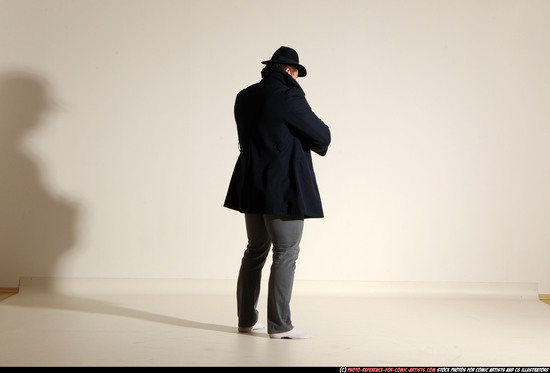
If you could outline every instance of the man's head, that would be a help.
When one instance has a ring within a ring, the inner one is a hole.
[[[299,58],[297,53],[294,49],[287,47],[283,46],[276,50],[271,59],[271,60],[264,61],[260,62],[267,65],[277,65],[282,68],[288,73],[295,79],[298,77],[303,77],[307,75],[307,69],[299,63]]]
[[[269,66],[273,66],[288,73],[288,74],[292,76],[292,78],[296,80],[299,76],[299,73],[298,68],[292,65],[282,64],[277,64],[279,63],[275,64],[266,64]]]

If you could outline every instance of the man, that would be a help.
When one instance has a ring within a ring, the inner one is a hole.
[[[305,218],[323,218],[323,211],[312,162],[311,151],[324,157],[331,140],[330,130],[313,112],[305,98],[305,94],[296,79],[307,75],[306,68],[300,64],[297,52],[291,48],[282,46],[275,52],[270,60],[261,62],[267,66],[261,72],[262,80],[239,92],[236,98],[234,112],[238,133],[240,152],[229,186],[224,206],[244,213],[248,240],[247,248],[242,259],[237,286],[238,332],[248,332],[265,327],[258,319],[257,304],[260,292],[261,272],[272,244],[273,255],[268,288],[268,332],[271,338],[285,339],[310,338],[309,334],[293,327],[291,319],[290,304],[296,263]]]

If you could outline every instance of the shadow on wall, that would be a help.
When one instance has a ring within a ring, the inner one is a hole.
[[[77,208],[66,200],[56,196],[42,184],[40,171],[30,155],[25,153],[23,141],[28,133],[41,125],[41,118],[53,108],[47,82],[39,76],[21,72],[0,73],[0,287],[18,287],[19,278],[26,276],[47,277],[54,276],[57,263],[62,255],[72,248],[76,240]]]

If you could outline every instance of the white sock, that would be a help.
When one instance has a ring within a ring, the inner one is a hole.
[[[265,325],[259,321],[252,327],[252,330],[259,330],[265,328]]]
[[[244,333],[250,332],[254,330],[259,330],[265,328],[265,325],[259,321],[253,326],[251,327],[239,327],[238,330],[239,332]]]
[[[276,339],[304,339],[311,338],[311,335],[308,333],[295,328],[293,328],[293,329],[287,332],[270,334],[270,337]]]

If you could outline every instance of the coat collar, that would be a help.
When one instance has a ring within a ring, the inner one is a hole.
[[[294,79],[285,71],[281,69],[274,68],[270,68],[266,67],[261,72],[262,78],[262,82],[277,82],[284,85],[288,87],[295,87],[299,89],[303,92],[301,87],[298,82]]]

